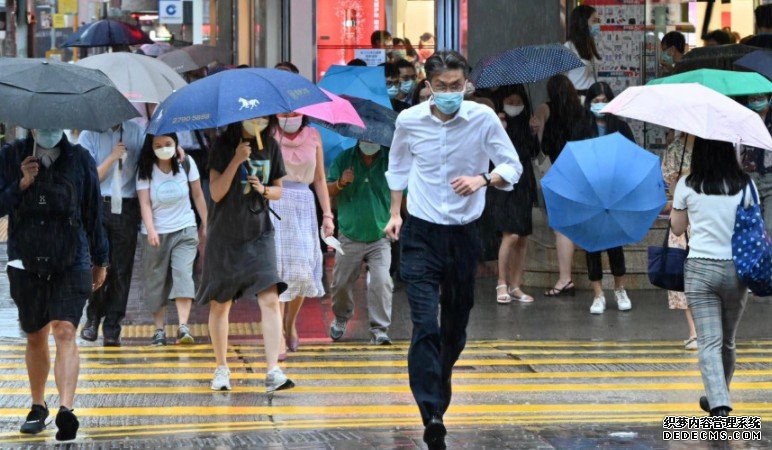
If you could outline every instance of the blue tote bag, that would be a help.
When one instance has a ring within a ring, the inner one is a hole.
[[[756,296],[767,296],[772,295],[772,243],[766,231],[756,190],[753,183],[749,183],[752,199],[750,205],[746,208],[745,201],[747,188],[743,190],[742,199],[737,209],[735,225],[732,240],[732,250],[734,263],[739,277]]]

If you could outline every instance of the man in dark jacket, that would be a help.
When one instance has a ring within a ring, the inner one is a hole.
[[[18,309],[20,325],[27,337],[26,360],[32,398],[32,408],[21,428],[22,433],[36,434],[44,430],[49,413],[45,398],[45,387],[50,368],[48,337],[53,332],[56,347],[55,376],[61,406],[56,417],[57,440],[75,439],[79,423],[72,410],[79,369],[79,355],[76,339],[76,329],[79,324],[84,306],[91,292],[104,282],[108,257],[108,244],[101,220],[102,203],[96,166],[88,152],[68,142],[61,129],[32,130],[28,137],[3,146],[0,150],[0,216],[9,215],[8,252],[8,274],[11,295]]]

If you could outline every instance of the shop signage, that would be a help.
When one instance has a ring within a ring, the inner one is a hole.
[[[378,66],[378,65],[386,62],[386,49],[355,49],[355,57],[362,60],[366,62],[368,66]]]

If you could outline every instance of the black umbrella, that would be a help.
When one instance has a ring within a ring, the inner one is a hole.
[[[62,47],[82,47],[86,48],[95,47],[102,47],[123,46],[147,44],[153,44],[154,42],[148,35],[140,29],[124,22],[105,19],[88,25],[69,36]]]
[[[383,146],[390,147],[395,129],[395,124],[398,114],[394,111],[378,104],[372,101],[345,95],[340,96],[349,101],[357,112],[367,127],[364,129],[355,125],[345,124],[332,125],[328,123],[314,120],[318,124],[335,132],[343,136],[375,143],[377,143]]]
[[[13,58],[0,58],[0,120],[30,129],[44,129],[57,128],[102,131],[131,118],[138,117],[138,112],[101,71],[90,69],[80,66],[37,59]]]
[[[758,50],[758,48],[740,44],[729,44],[720,46],[702,47],[696,48],[686,53],[681,61],[677,63],[674,69],[674,73],[681,73],[693,70],[706,69],[733,70],[735,61],[748,54]]]
[[[772,51],[768,50],[758,50],[737,60],[734,65],[749,69],[750,69],[772,80]]]
[[[179,73],[187,72],[199,69],[208,65],[218,59],[218,48],[200,44],[196,44],[159,55],[158,59],[164,62]]]

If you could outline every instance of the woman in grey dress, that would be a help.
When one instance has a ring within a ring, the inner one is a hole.
[[[280,199],[282,192],[281,178],[286,175],[280,149],[271,135],[276,119],[256,118],[231,125],[217,142],[210,156],[210,186],[213,203],[208,216],[209,234],[206,245],[205,259],[201,283],[196,297],[198,304],[210,304],[209,328],[217,365],[211,386],[213,390],[230,390],[230,374],[227,363],[228,316],[233,300],[257,297],[261,312],[261,323],[265,347],[267,373],[265,383],[267,392],[291,388],[295,385],[283,373],[278,364],[278,358],[282,336],[282,327],[279,306],[279,294],[288,287],[277,275],[274,233],[269,216],[269,201]]]

